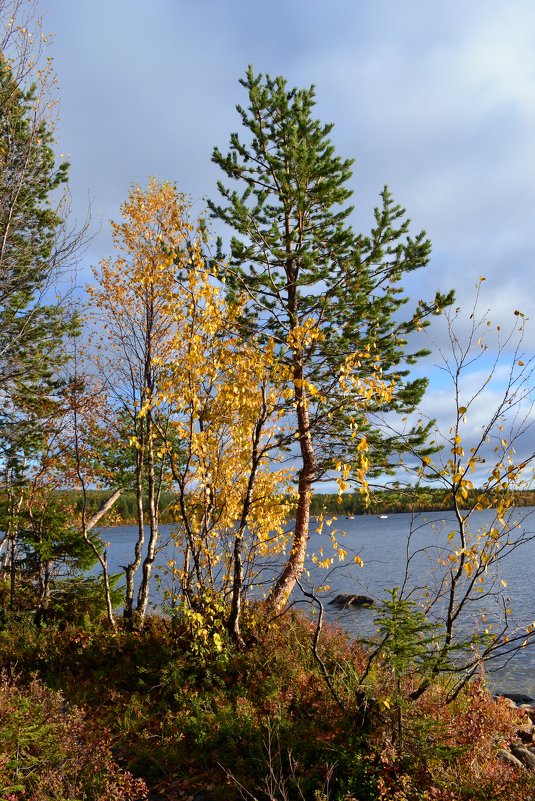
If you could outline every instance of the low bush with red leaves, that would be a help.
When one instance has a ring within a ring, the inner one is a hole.
[[[3,675],[0,682],[0,797],[6,801],[77,801],[81,798],[96,801],[141,801],[148,796],[145,783],[119,767],[113,758],[110,733],[93,725],[78,707],[68,706],[60,693],[52,691],[36,680],[23,688]]]

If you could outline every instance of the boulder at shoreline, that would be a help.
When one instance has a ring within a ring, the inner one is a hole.
[[[513,702],[516,706],[527,705],[535,705],[535,699],[528,695],[523,693],[507,692],[503,692],[498,690],[494,692],[494,698],[502,697],[506,698]]]
[[[340,594],[328,603],[341,609],[361,607],[370,607],[374,605],[373,599],[365,595],[345,594]]]

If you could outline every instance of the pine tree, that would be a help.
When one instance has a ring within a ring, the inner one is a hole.
[[[26,394],[33,383],[39,382],[56,357],[57,345],[71,321],[59,305],[43,303],[44,295],[49,288],[59,262],[71,247],[61,236],[64,221],[53,204],[53,195],[67,180],[68,164],[63,163],[57,166],[52,148],[53,134],[45,119],[36,119],[37,87],[25,89],[17,85],[13,77],[10,63],[0,53],[0,343],[0,386],[4,392],[9,387],[18,388]]]
[[[428,316],[453,299],[438,293],[431,303],[421,301],[404,322],[398,322],[398,311],[408,301],[399,283],[405,275],[428,264],[431,244],[423,231],[412,238],[405,210],[395,203],[387,187],[381,194],[381,205],[375,211],[375,223],[369,235],[355,234],[349,225],[352,163],[337,156],[330,138],[331,127],[313,118],[315,89],[288,89],[283,77],[256,76],[250,67],[242,84],[248,93],[249,106],[237,108],[248,137],[245,142],[234,132],[227,156],[215,148],[212,159],[229,178],[237,182],[238,190],[217,183],[223,201],[209,204],[213,214],[235,230],[225,278],[232,293],[244,293],[250,302],[244,331],[252,327],[277,341],[281,358],[292,366],[293,384],[289,407],[295,413],[295,439],[299,445],[298,497],[293,550],[270,598],[276,607],[285,602],[303,568],[308,534],[312,486],[341,460],[350,461],[355,448],[355,431],[369,450],[370,462],[378,473],[388,471],[399,444],[370,423],[369,411],[411,412],[427,387],[424,379],[408,380],[407,367],[426,351],[408,352],[406,335],[425,325]],[[363,384],[372,384],[380,372],[382,382],[396,382],[395,395],[377,394],[377,403],[363,402]],[[429,429],[418,425],[410,433],[411,448],[424,448]],[[350,361],[353,379],[350,383],[339,380]]]
[[[41,60],[41,34],[39,20],[33,20],[31,4],[0,3],[1,21],[9,23],[0,36],[0,223],[0,466],[2,478],[2,491],[12,511],[11,521],[6,530],[10,541],[13,566],[17,537],[17,514],[29,462],[36,457],[45,440],[58,398],[57,391],[60,387],[60,368],[66,362],[65,337],[77,330],[77,319],[68,306],[57,299],[54,284],[62,268],[69,267],[84,239],[87,226],[78,231],[69,229],[66,221],[67,211],[63,190],[67,180],[68,166],[66,162],[58,164],[55,156],[53,77],[50,61]],[[32,22],[36,29],[32,35]]]

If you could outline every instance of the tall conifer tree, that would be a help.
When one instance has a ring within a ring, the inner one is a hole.
[[[59,399],[55,395],[59,385],[59,368],[67,360],[64,337],[77,331],[77,316],[56,297],[55,283],[60,271],[71,267],[79,247],[84,243],[87,225],[76,231],[68,228],[64,189],[67,180],[68,164],[57,160],[54,151],[55,138],[54,117],[54,77],[50,61],[43,59],[40,21],[33,18],[33,4],[12,0],[0,0],[0,409],[0,469],[10,522],[1,526],[11,537],[13,554],[16,543],[16,513],[19,509],[29,461],[37,459],[52,424]]]
[[[431,303],[421,301],[404,322],[399,321],[399,310],[408,300],[399,284],[405,275],[428,264],[431,246],[424,232],[411,236],[405,210],[395,203],[387,187],[383,191],[370,234],[355,234],[349,222],[353,207],[347,204],[353,194],[348,185],[354,162],[337,157],[330,136],[332,125],[325,125],[313,117],[315,89],[289,89],[284,78],[255,75],[251,67],[241,82],[248,94],[248,107],[237,106],[247,139],[233,132],[226,156],[215,148],[212,159],[238,188],[217,183],[223,201],[209,203],[213,214],[234,229],[226,277],[231,292],[244,292],[249,299],[249,317],[244,323],[276,339],[281,357],[291,363],[293,379],[289,408],[295,414],[295,438],[299,445],[298,500],[292,553],[270,597],[275,608],[284,604],[304,566],[313,486],[340,460],[349,460],[355,446],[354,431],[365,437],[376,472],[387,471],[399,444],[369,422],[370,402],[365,407],[356,381],[351,392],[340,383],[340,374],[350,356],[364,379],[371,380],[379,362],[382,380],[393,380],[397,388],[392,400],[379,399],[374,410],[407,413],[414,409],[426,389],[426,379],[409,380],[407,367],[425,352],[407,350],[407,334],[427,323],[425,318],[452,300],[452,295],[437,295]],[[424,448],[428,430],[417,426],[410,433],[411,446]]]

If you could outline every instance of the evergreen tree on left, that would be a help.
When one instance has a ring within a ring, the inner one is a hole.
[[[51,291],[58,272],[73,248],[61,214],[61,203],[53,196],[66,184],[68,169],[66,162],[57,165],[53,147],[54,136],[52,127],[41,112],[38,86],[33,84],[26,88],[19,86],[13,76],[9,60],[0,53],[0,390],[5,410],[7,398],[15,407],[21,402],[25,404],[52,379],[62,358],[62,342],[65,334],[72,330],[75,321],[64,305],[57,302]]]
[[[35,20],[37,35],[32,35],[26,23],[14,17],[0,34],[0,255],[0,578],[5,579],[11,574],[12,597],[20,539],[23,535],[20,521],[25,493],[35,469],[60,424],[64,399],[62,370],[68,360],[65,340],[79,329],[76,312],[58,294],[58,279],[72,264],[85,240],[87,225],[75,231],[69,224],[66,187],[69,165],[55,157],[55,116],[54,79],[50,60],[42,58],[39,20]],[[0,22],[4,23],[9,10],[22,13],[18,3],[4,4],[0,1]]]

